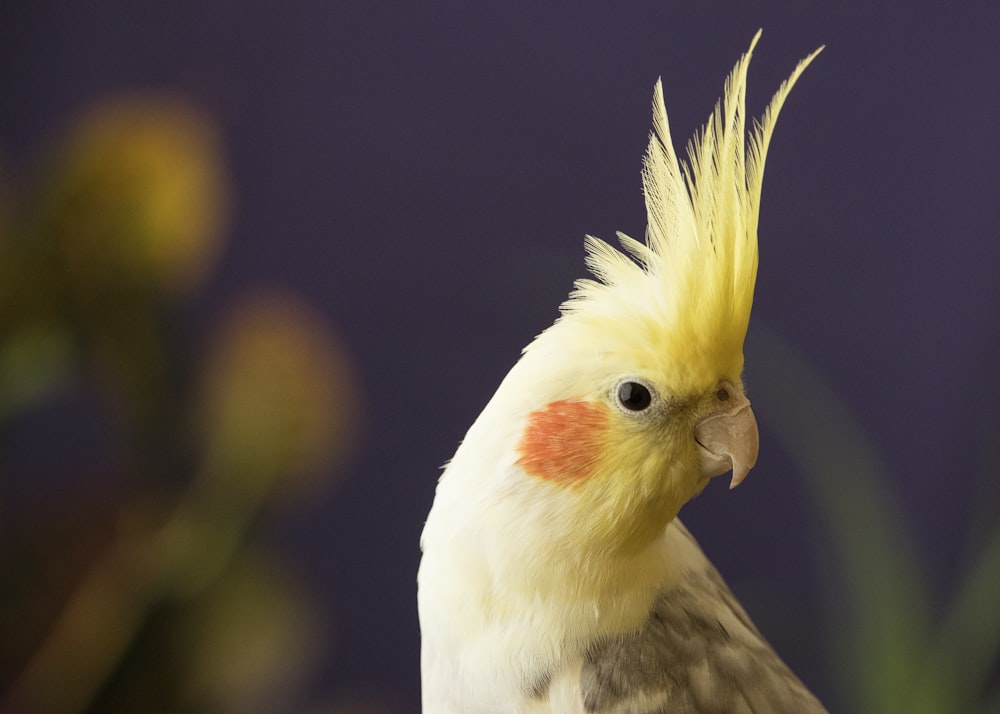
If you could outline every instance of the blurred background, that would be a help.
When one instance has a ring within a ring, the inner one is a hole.
[[[733,494],[714,484],[681,515],[773,644],[813,690],[835,711],[1000,712],[1000,493],[995,448],[1000,429],[1000,94],[997,3],[627,3],[211,1],[74,3],[43,0],[0,5],[0,710],[14,712],[414,712],[419,710],[419,634],[415,604],[418,539],[440,469],[524,345],[552,321],[583,266],[583,235],[643,234],[645,220],[639,177],[653,83],[662,75],[675,143],[684,141],[708,117],[728,72],[759,26],[765,30],[750,70],[750,111],[756,116],[801,56],[826,44],[786,103],[769,154],[760,229],[761,263],[745,375],[761,426],[761,458],[751,478]]]

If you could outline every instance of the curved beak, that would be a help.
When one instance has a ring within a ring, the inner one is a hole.
[[[731,470],[733,475],[730,485],[730,490],[741,483],[755,464],[758,455],[759,437],[756,421],[749,402],[744,396],[740,395],[728,409],[712,414],[695,426],[694,435],[700,448],[702,471],[705,478],[711,478]]]

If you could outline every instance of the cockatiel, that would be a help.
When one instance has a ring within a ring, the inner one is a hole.
[[[778,91],[745,142],[747,68],[759,32],[725,83],[724,97],[680,161],[672,145],[660,82],[654,88],[652,131],[642,173],[648,220],[645,244],[619,233],[624,253],[588,235],[587,264],[597,280],[579,280],[556,322],[529,345],[471,428],[441,476],[421,540],[423,555],[417,578],[424,714],[459,712],[630,712],[807,713],[825,710],[772,650],[676,515],[715,476],[732,471],[731,488],[739,484],[757,461],[758,429],[742,384],[743,352],[758,264],[757,229],[763,167],[776,118],[790,89],[820,49],[803,59]]]

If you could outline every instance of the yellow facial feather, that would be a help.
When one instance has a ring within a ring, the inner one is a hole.
[[[780,87],[748,138],[746,128],[746,81],[750,58],[760,31],[726,80],[723,97],[704,127],[687,146],[687,161],[681,160],[673,147],[660,81],[655,84],[653,103],[653,128],[644,161],[642,176],[648,219],[645,244],[619,233],[623,252],[594,237],[587,236],[587,264],[597,280],[581,280],[562,310],[561,327],[578,327],[579,348],[610,354],[623,351],[636,369],[647,365],[679,392],[697,393],[723,378],[739,380],[742,370],[742,350],[749,320],[758,263],[757,231],[764,162],[778,113],[795,82],[822,47],[803,59]],[[560,329],[563,340],[568,330]]]

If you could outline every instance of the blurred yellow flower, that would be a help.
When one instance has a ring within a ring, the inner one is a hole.
[[[243,554],[225,575],[177,617],[171,632],[171,642],[182,665],[180,692],[185,710],[218,712],[289,711],[290,697],[313,667],[322,647],[321,639],[325,626],[311,597],[286,570],[280,561],[258,555]]]
[[[207,469],[212,478],[221,478],[229,486],[247,488],[253,480],[264,486],[277,477],[318,474],[342,457],[352,442],[358,420],[357,377],[341,344],[333,337],[325,321],[303,303],[287,295],[273,294],[249,297],[235,307],[215,337],[207,360],[202,399],[203,430],[208,450]]]
[[[54,158],[53,169],[43,200],[44,224],[57,243],[57,256],[67,279],[80,291],[102,290],[109,284],[147,285],[172,295],[183,295],[199,284],[218,256],[228,211],[228,189],[218,136],[212,123],[193,106],[171,95],[138,95],[121,97],[96,105],[75,124]]]

